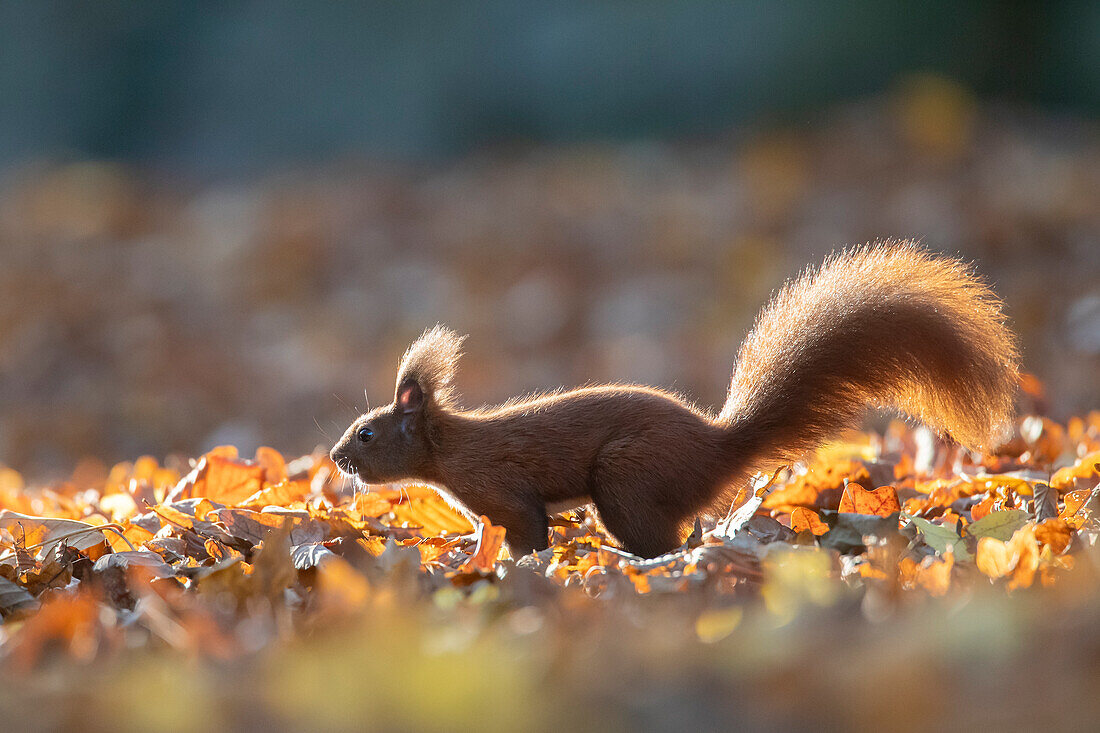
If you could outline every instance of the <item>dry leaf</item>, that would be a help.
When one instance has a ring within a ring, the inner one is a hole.
[[[791,513],[791,529],[796,532],[807,531],[811,532],[816,536],[822,535],[829,531],[828,525],[823,522],[817,512],[803,507],[796,507]]]
[[[506,533],[503,527],[492,525],[486,516],[482,516],[479,523],[477,542],[474,552],[467,561],[459,570],[463,572],[475,572],[487,574],[493,571],[499,554],[502,548]]]
[[[886,486],[870,491],[858,484],[849,482],[843,492],[838,511],[842,512],[883,516],[888,516],[896,512],[900,512],[901,507],[896,490],[892,487]]]
[[[83,550],[89,549],[105,541],[105,532],[88,523],[69,519],[30,516],[4,509],[0,514],[0,529],[5,530],[9,536],[17,540],[21,546],[33,550],[37,557],[44,558],[62,542],[71,547]]]
[[[978,570],[993,580],[1006,576],[1016,566],[1018,558],[1014,551],[1003,541],[990,537],[981,537],[978,542],[975,556],[975,560]]]

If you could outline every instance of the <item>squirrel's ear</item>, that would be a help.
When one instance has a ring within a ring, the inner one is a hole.
[[[398,369],[396,394],[400,395],[403,388],[411,382],[415,382],[421,392],[421,401],[430,400],[433,405],[444,407],[452,406],[454,397],[452,382],[463,339],[454,332],[442,326],[437,326],[424,332],[407,350]]]
[[[424,400],[424,394],[419,384],[414,380],[407,380],[400,385],[396,393],[395,399],[395,403],[401,412],[407,414],[416,412],[423,406]]]

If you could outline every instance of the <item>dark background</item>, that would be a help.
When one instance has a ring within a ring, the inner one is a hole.
[[[352,154],[393,159],[431,159],[510,141],[541,143],[712,134],[741,123],[802,122],[823,105],[877,93],[901,75],[916,70],[944,74],[982,95],[1094,116],[1100,106],[1100,6],[1092,2],[807,2],[764,3],[624,1],[543,3],[524,0],[460,3],[437,1],[406,3],[169,2],[5,3],[0,12],[0,160],[12,162],[63,155],[119,158],[172,166],[172,170],[237,176],[293,163],[313,163]]]
[[[1048,384],[1044,408],[1058,417],[1100,406],[1100,5],[1089,2],[764,3],[520,2],[479,3],[6,3],[0,7],[0,461],[29,472],[66,473],[82,455],[110,461],[142,453],[195,452],[222,442],[303,452],[334,437],[364,400],[385,401],[402,347],[426,326],[442,321],[472,335],[458,385],[469,403],[505,399],[517,392],[596,380],[640,380],[683,390],[706,405],[721,402],[736,347],[758,308],[784,279],[836,247],[884,237],[920,237],[928,246],[974,259],[997,288],[1023,341],[1025,366]]]

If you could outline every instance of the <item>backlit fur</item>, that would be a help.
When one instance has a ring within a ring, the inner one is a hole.
[[[517,556],[548,546],[548,508],[592,502],[604,527],[629,551],[648,558],[678,547],[688,521],[722,501],[727,489],[769,461],[796,457],[857,422],[867,406],[896,407],[970,447],[991,447],[1011,417],[1017,374],[1015,345],[994,295],[962,262],[932,254],[909,242],[886,242],[839,254],[785,286],[762,312],[740,350],[727,401],[717,417],[691,405],[673,393],[645,386],[602,385],[519,398],[499,406],[468,411],[456,408],[452,384],[463,338],[440,325],[426,332],[408,349],[398,370],[397,391],[413,380],[425,395],[413,412],[402,411],[399,399],[356,420],[333,449],[332,457],[341,468],[369,482],[420,479],[441,487],[468,510],[506,528],[508,543]],[[366,443],[356,437],[361,426],[371,426],[376,437]]]

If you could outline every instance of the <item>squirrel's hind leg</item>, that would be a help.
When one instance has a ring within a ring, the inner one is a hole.
[[[667,495],[666,477],[653,474],[630,458],[638,446],[632,440],[620,444],[610,443],[600,451],[592,477],[591,493],[598,521],[620,544],[625,550],[641,557],[650,558],[675,550],[682,542],[683,517],[661,505],[661,499]]]
[[[669,517],[663,516],[637,504],[626,506],[612,500],[596,503],[595,507],[598,521],[608,533],[615,538],[624,550],[643,558],[652,558],[673,551],[681,545],[681,523]]]

